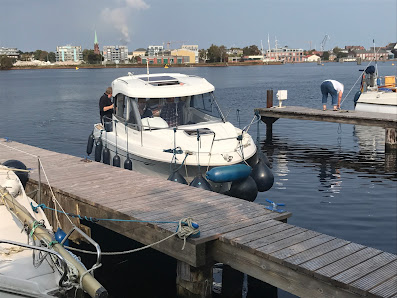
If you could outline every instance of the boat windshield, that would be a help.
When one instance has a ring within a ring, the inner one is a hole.
[[[150,126],[150,128],[166,128],[212,121],[222,121],[224,118],[216,101],[212,93],[207,93],[198,95],[181,97],[159,98],[130,98],[130,104],[129,104],[131,112],[128,122],[140,125],[145,129],[145,126]],[[136,121],[135,118],[140,120]]]
[[[214,118],[219,119],[217,120],[222,119],[224,122],[224,117],[216,100],[212,92],[208,93],[197,95],[192,96],[190,103],[190,107],[199,111],[211,117],[212,118],[204,117],[206,118],[202,120],[204,121],[208,121],[215,120]]]

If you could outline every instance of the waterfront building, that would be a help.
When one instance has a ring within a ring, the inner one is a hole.
[[[360,50],[364,50],[366,49],[362,46],[345,46],[345,50],[350,51]]]
[[[163,55],[164,47],[162,46],[157,46],[149,45],[147,49],[148,55],[149,56],[154,56]]]
[[[57,46],[56,49],[56,62],[72,61],[76,62],[84,60],[83,59],[82,46],[77,46],[68,45],[64,46]]]
[[[146,64],[147,62],[150,64],[158,64],[162,65],[175,64],[185,64],[190,62],[190,57],[188,56],[180,56],[165,55],[161,56],[141,56],[137,57],[137,63],[140,64]]]
[[[230,63],[234,63],[241,62],[242,58],[243,57],[235,56],[228,56],[227,58],[227,62]]]
[[[104,62],[123,63],[128,63],[128,47],[126,46],[121,46],[115,45],[117,46],[104,46],[103,48],[103,52]]]
[[[378,49],[374,51],[358,50],[354,51],[357,58],[361,58],[362,61],[379,60],[387,60],[389,56],[389,54],[386,50],[382,49]]]
[[[171,52],[171,56],[184,57],[189,57],[189,58],[187,62],[186,58],[184,63],[198,63],[198,49],[196,54],[194,51],[186,49],[178,49],[176,50],[172,50]]]
[[[194,52],[195,57],[193,62],[191,59],[191,63],[199,63],[199,52],[198,45],[182,45],[181,48],[183,50],[188,50]]]
[[[317,62],[321,61],[321,57],[316,55],[310,55],[306,57],[306,61],[309,62]]]
[[[94,46],[94,54],[96,54],[100,55],[99,45],[98,43],[96,31],[95,31]]]
[[[303,61],[304,51],[303,49],[291,49],[287,47],[282,47],[284,48],[279,48],[271,49],[266,51],[266,58],[273,60],[277,60],[287,62],[301,62]]]
[[[132,52],[132,56],[136,57],[141,56],[145,56],[146,52],[146,49],[142,48],[140,48],[136,49],[136,50]]]
[[[19,57],[19,52],[17,48],[14,48],[0,47],[0,56],[5,55],[10,58],[13,58],[18,59]]]

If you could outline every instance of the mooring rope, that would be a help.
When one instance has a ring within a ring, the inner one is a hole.
[[[348,96],[355,86],[362,76],[365,71],[372,62],[376,60],[375,59],[376,55],[374,55],[374,56],[369,62],[362,72],[361,73],[360,75],[356,81],[347,94],[341,102],[340,105],[341,106],[342,104]],[[380,47],[376,53],[377,54],[381,48]]]
[[[130,250],[117,252],[102,252],[102,255],[110,255],[108,256],[116,255],[120,255],[133,253],[152,247],[165,241],[177,235],[179,238],[184,240],[184,242],[181,250],[184,250],[186,242],[186,239],[190,236],[198,236],[200,233],[198,226],[191,217],[181,219],[178,223],[178,227],[176,232],[158,241],[148,245],[138,248]],[[84,250],[66,246],[64,246],[68,249],[79,252],[83,253],[92,254],[97,254],[97,252]]]

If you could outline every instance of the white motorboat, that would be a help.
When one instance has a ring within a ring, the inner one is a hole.
[[[107,292],[94,278],[76,256],[67,250],[57,241],[55,236],[44,212],[39,208],[33,212],[32,205],[38,205],[30,198],[26,194],[19,178],[11,168],[0,164],[0,215],[1,219],[0,234],[0,297],[64,297],[68,292],[75,294],[77,289],[81,287],[92,297],[107,297]],[[20,167],[17,174],[23,173]]]
[[[397,115],[397,90],[394,76],[378,77],[377,70],[375,66],[368,66],[362,74],[361,89],[356,94],[354,99],[355,105],[355,110],[358,111],[382,113],[389,113]]]
[[[114,165],[136,170],[142,173],[167,178],[174,172],[182,176],[189,182],[199,175],[208,173],[210,169],[241,164],[245,161],[254,166],[258,163],[258,157],[256,145],[246,130],[237,128],[227,121],[218,104],[213,94],[215,87],[205,79],[197,76],[171,73],[133,75],[130,72],[128,76],[118,78],[112,82],[115,110],[111,119],[105,119],[104,124],[98,123],[94,125],[93,133],[88,140],[87,153],[91,153],[95,143],[95,160]],[[242,167],[236,167],[232,169],[228,167],[226,176],[233,176],[229,181],[247,177],[247,171]],[[229,190],[231,184],[226,183],[228,178],[222,179],[222,184],[216,179],[210,183],[215,191],[225,192]]]

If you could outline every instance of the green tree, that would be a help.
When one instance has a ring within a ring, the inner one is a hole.
[[[36,50],[33,54],[35,60],[40,60],[40,58],[42,51],[40,50]]]
[[[224,62],[227,61],[227,57],[226,48],[224,45],[221,45],[219,48],[220,62]]]
[[[84,49],[83,52],[83,59],[86,63],[91,64],[99,64],[102,60],[102,56],[99,54],[95,54],[93,50]]]
[[[199,52],[199,61],[206,62],[207,58],[207,50],[203,49],[200,49]]]
[[[53,62],[57,61],[56,60],[56,56],[54,52],[49,52],[48,55],[48,61]]]
[[[215,62],[219,62],[220,60],[220,52],[219,47],[213,44],[212,44],[208,50],[207,51],[207,57],[209,62],[211,63]]]
[[[247,56],[254,55],[260,55],[261,53],[261,52],[256,45],[252,45],[248,47],[244,47],[243,50],[243,55]]]
[[[1,56],[0,57],[0,70],[8,70],[12,68],[13,64],[12,59],[8,57],[5,55]]]
[[[323,54],[322,58],[323,56],[323,60],[324,60],[328,61],[329,59],[330,54],[329,53],[328,51],[324,51]]]

